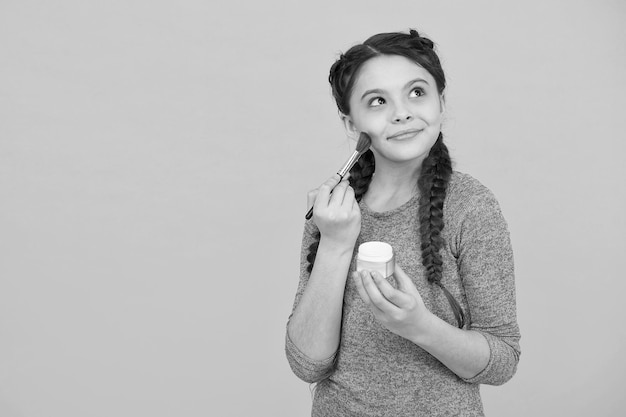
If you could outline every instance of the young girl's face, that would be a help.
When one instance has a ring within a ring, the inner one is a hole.
[[[443,96],[439,94],[435,80],[428,71],[405,57],[396,55],[384,55],[370,59],[364,63],[360,70],[349,101],[351,112],[343,118],[347,132],[357,137],[357,132],[367,132],[373,141],[371,147],[376,157],[377,163],[383,158],[392,162],[403,162],[414,161],[419,164],[427,155],[439,136],[444,108]]]

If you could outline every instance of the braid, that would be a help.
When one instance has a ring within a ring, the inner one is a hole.
[[[368,190],[375,168],[374,154],[371,150],[367,150],[359,159],[357,163],[351,168],[350,173],[349,182],[351,187],[355,190],[355,196],[358,202]],[[308,250],[307,259],[308,263],[307,270],[310,274],[312,270],[321,237],[319,230],[315,236],[315,241],[309,246]]]
[[[317,251],[319,246],[321,235],[322,234],[318,231],[315,235],[315,242],[311,243],[308,249],[307,259],[308,263],[307,270],[308,273],[311,273],[316,256]]]
[[[444,242],[442,231],[444,227],[443,209],[447,188],[452,172],[452,166],[447,147],[443,142],[443,135],[440,133],[428,156],[423,162],[418,184],[421,195],[418,210],[420,230],[422,257],[422,262],[426,269],[426,275],[429,282],[439,286],[446,297],[456,318],[459,329],[465,326],[465,315],[459,303],[441,282],[443,273],[443,263],[440,252]]]
[[[368,149],[360,158],[350,171],[349,183],[354,190],[357,201],[359,202],[368,189],[375,170],[375,164],[374,155],[372,151]]]
[[[418,181],[418,185],[421,195],[418,211],[420,227],[422,262],[426,269],[428,281],[432,283],[440,282],[442,278],[442,259],[439,252],[444,243],[441,233],[444,227],[443,212],[443,206],[447,187],[452,171],[451,163],[448,150],[443,141],[442,133],[440,133],[427,158],[423,161],[421,173]]]

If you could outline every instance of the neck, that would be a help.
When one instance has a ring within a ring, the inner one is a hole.
[[[395,164],[385,163],[376,163],[376,170],[369,187],[368,191],[364,197],[366,205],[375,211],[385,211],[393,209],[405,203],[418,193],[418,189],[417,182],[420,174],[421,160],[417,161],[412,161],[409,163]]]

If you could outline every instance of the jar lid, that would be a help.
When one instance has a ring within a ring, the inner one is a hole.
[[[365,261],[376,262],[386,262],[393,258],[393,251],[392,247],[388,243],[376,241],[371,241],[363,243],[359,246],[358,253],[358,258]]]

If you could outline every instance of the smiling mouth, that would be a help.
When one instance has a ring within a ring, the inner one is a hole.
[[[424,129],[408,129],[410,130],[405,130],[397,133],[388,137],[387,140],[401,140],[408,139],[412,138],[422,131]]]

